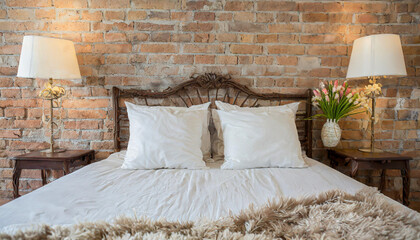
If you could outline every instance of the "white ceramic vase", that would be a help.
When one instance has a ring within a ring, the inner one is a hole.
[[[331,119],[327,119],[327,122],[323,125],[321,133],[322,142],[325,147],[333,147],[337,146],[340,140],[341,136],[341,130],[338,124],[338,121]]]

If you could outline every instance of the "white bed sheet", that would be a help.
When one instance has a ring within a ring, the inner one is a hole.
[[[251,204],[258,206],[266,204],[270,200],[280,196],[295,197],[316,194],[329,190],[340,189],[353,194],[366,186],[319,162],[306,158],[309,167],[302,169],[280,168],[270,168],[235,170],[219,170],[221,163],[211,163],[209,169],[199,170],[178,169],[170,170],[128,170],[120,168],[124,158],[125,150],[111,155],[108,159],[94,163],[61,178],[49,184],[0,207],[0,232],[13,232],[18,229],[23,229],[35,224],[65,225],[79,222],[101,220],[109,221],[120,215],[133,216],[145,216],[155,219],[163,218],[180,221],[204,219],[213,220],[229,215],[230,212],[235,214],[246,208]]]

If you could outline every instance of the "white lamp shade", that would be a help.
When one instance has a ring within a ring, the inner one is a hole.
[[[51,78],[56,79],[80,79],[81,77],[79,67],[73,42],[68,40],[37,36],[24,36],[17,76],[24,78],[42,78],[47,79]]]
[[[355,40],[354,42],[347,74],[347,78],[366,78],[374,76],[385,76],[389,77],[398,76],[405,76],[407,75],[401,43],[399,35],[391,34],[379,34],[363,37]]]

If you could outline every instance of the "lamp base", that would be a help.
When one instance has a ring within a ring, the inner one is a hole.
[[[65,149],[54,148],[53,152],[52,153],[51,149],[48,148],[48,149],[41,150],[41,152],[45,153],[49,153],[49,154],[53,153],[57,153],[64,152],[67,150]]]
[[[375,148],[372,152],[372,149],[368,148],[369,149],[357,149],[362,152],[371,153],[373,152],[376,153],[374,152],[379,153],[385,152],[383,150]]]

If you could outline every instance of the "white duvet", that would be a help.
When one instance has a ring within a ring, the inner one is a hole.
[[[251,204],[258,206],[266,204],[270,200],[280,196],[295,197],[315,194],[334,189],[340,189],[352,194],[358,191],[366,186],[336,171],[329,167],[309,158],[304,159],[310,167],[302,169],[280,168],[268,168],[237,170],[220,170],[221,163],[212,163],[210,169],[198,170],[179,169],[171,170],[131,170],[121,169],[125,151],[111,155],[108,159],[87,166],[0,207],[0,232],[12,232],[18,229],[24,229],[34,224],[66,225],[86,221],[104,220],[109,221],[118,216],[127,215],[147,216],[153,219],[163,218],[180,221],[204,219],[214,220],[232,213],[235,214],[246,208]]]

